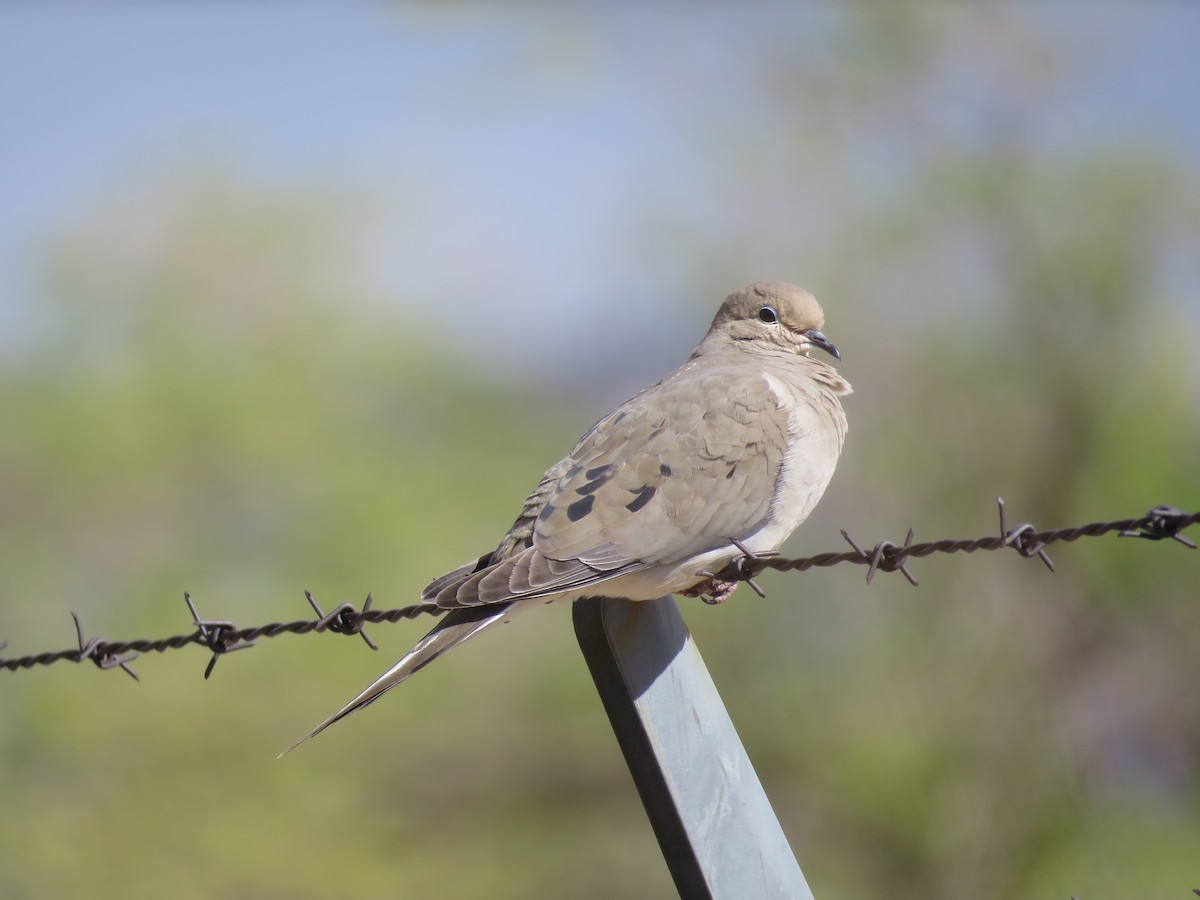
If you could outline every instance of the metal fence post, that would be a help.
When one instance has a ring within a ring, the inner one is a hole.
[[[664,597],[648,603],[592,597],[574,602],[573,617],[577,637],[677,888],[683,899],[750,900],[755,897],[811,900],[813,896],[709,674],[672,597]]]

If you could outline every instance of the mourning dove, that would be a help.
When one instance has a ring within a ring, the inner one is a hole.
[[[647,601],[674,593],[725,600],[737,585],[714,576],[741,555],[774,552],[814,508],[832,477],[848,425],[839,398],[852,390],[833,367],[809,355],[817,347],[840,360],[838,349],[819,331],[825,323],[821,308],[808,292],[783,282],[758,281],[726,297],[706,335],[684,365],[615,408],[587,431],[566,457],[549,469],[525,501],[521,514],[495,550],[433,581],[422,593],[424,603],[448,611],[436,627],[391,669],[297,744],[373,701],[442,654],[491,625],[538,604],[596,595]]]

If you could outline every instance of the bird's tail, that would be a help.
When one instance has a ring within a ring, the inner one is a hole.
[[[280,758],[336,722],[371,703],[446,652],[489,626],[510,616],[521,604],[505,603],[492,605],[457,609],[450,612],[398,662],[343,707],[282,753]]]

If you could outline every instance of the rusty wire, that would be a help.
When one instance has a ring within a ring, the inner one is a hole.
[[[850,563],[867,566],[867,583],[880,571],[900,571],[913,586],[919,584],[906,565],[909,560],[933,555],[1013,549],[1025,558],[1037,557],[1053,572],[1054,566],[1045,550],[1048,545],[1117,532],[1119,536],[1159,541],[1169,539],[1195,550],[1197,545],[1179,532],[1200,521],[1200,512],[1188,513],[1170,506],[1157,506],[1141,517],[1040,531],[1028,523],[1007,527],[1004,501],[998,498],[999,533],[971,539],[946,539],[915,544],[912,528],[902,544],[883,540],[867,551],[844,530],[840,533],[853,549],[791,559],[772,554],[754,554],[747,551],[716,576],[723,579],[745,581],[761,595],[752,578],[766,570],[799,571]],[[364,630],[365,625],[440,614],[445,611],[425,603],[388,610],[371,610],[372,597],[369,593],[361,610],[346,602],[324,614],[311,592],[304,593],[318,618],[238,628],[229,620],[201,619],[189,593],[183,594],[196,629],[187,634],[158,639],[111,641],[96,636],[85,640],[82,622],[73,611],[78,647],[8,659],[0,658],[0,669],[15,671],[67,660],[78,663],[89,660],[102,669],[120,668],[137,680],[129,663],[142,653],[161,652],[198,644],[213,652],[203,675],[207,680],[221,655],[254,646],[260,638],[328,631],[348,636],[359,635],[372,650],[378,648]],[[8,645],[0,640],[0,652]]]

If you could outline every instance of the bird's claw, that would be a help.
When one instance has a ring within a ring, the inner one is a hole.
[[[721,604],[730,598],[740,582],[722,579],[713,576],[707,578],[688,589],[679,592],[682,596],[693,597],[701,597],[706,604],[713,605]]]

